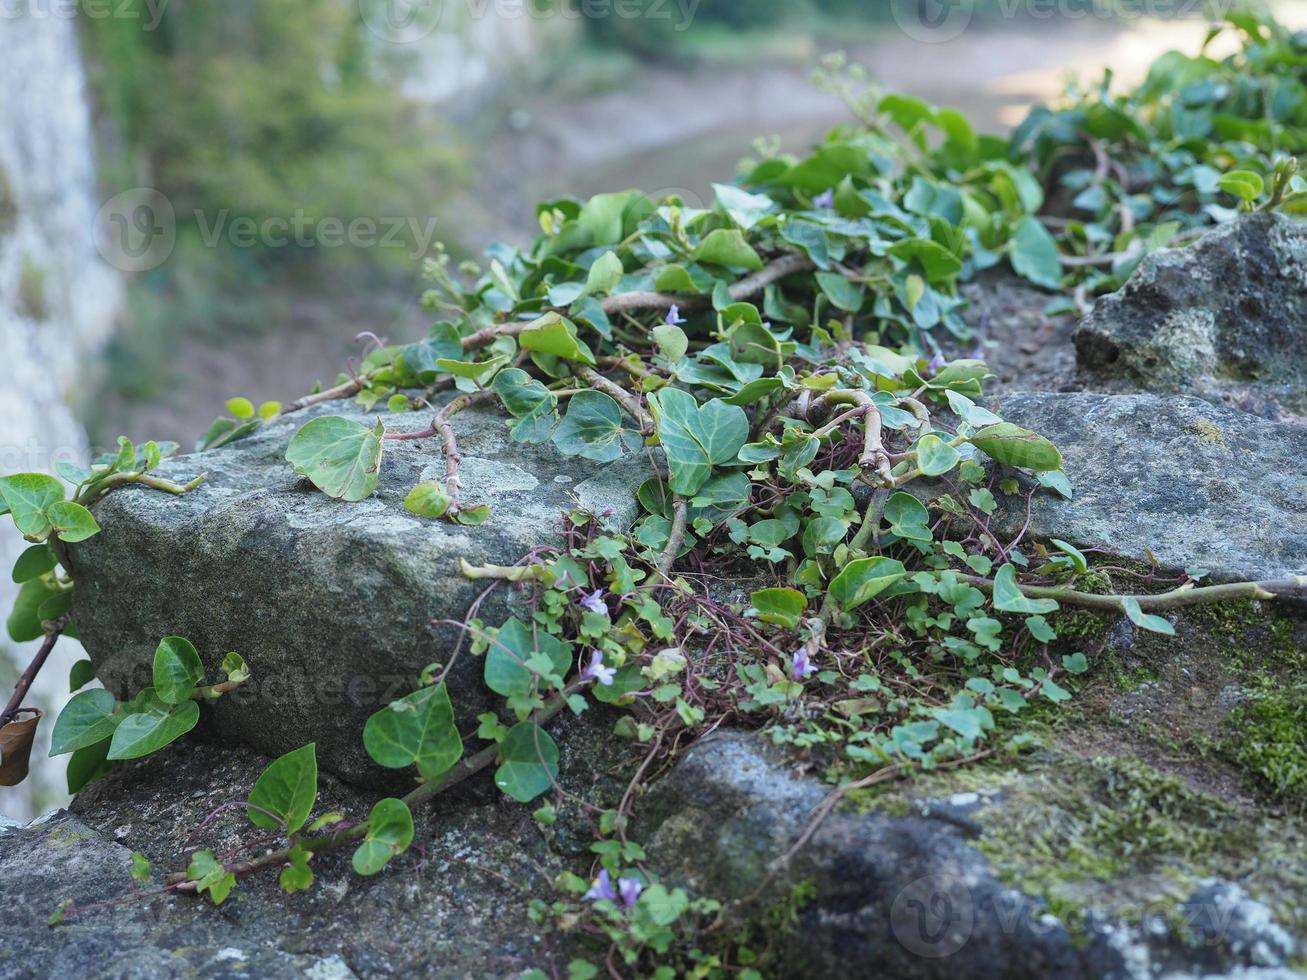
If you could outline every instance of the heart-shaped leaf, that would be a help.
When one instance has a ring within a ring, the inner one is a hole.
[[[112,694],[103,688],[79,692],[68,701],[57,719],[51,739],[50,756],[57,756],[93,745],[112,736],[122,716],[115,715],[116,702]]]
[[[1164,635],[1175,635],[1174,626],[1167,620],[1160,616],[1143,613],[1137,598],[1127,597],[1122,600],[1122,606],[1131,622],[1142,629]]]
[[[550,735],[531,720],[514,726],[499,745],[500,756],[503,761],[496,771],[495,784],[506,794],[518,802],[527,803],[550,789],[558,775],[559,752],[556,744]]]
[[[7,506],[19,531],[25,535],[41,537],[50,531],[50,523],[47,517],[47,509],[55,503],[64,499],[64,488],[59,480],[44,474],[17,474],[0,478],[0,496]]]
[[[633,432],[623,429],[621,408],[611,397],[601,392],[587,390],[575,394],[569,402],[566,415],[553,434],[553,442],[564,455],[577,456],[602,462],[611,462],[623,457],[628,442],[638,443],[638,436]]]
[[[256,782],[249,798],[248,819],[258,827],[271,830],[285,829],[286,834],[293,834],[304,826],[316,800],[318,772],[315,743],[311,743],[280,757],[268,766]]]
[[[379,800],[373,807],[367,822],[367,830],[363,841],[355,851],[352,861],[354,871],[363,876],[371,876],[380,872],[391,859],[405,852],[411,844],[414,836],[414,825],[411,811],[403,801],[395,798]]]
[[[423,687],[373,714],[365,725],[363,737],[365,748],[374,761],[387,768],[399,769],[415,764],[423,778],[430,780],[438,777],[451,768],[463,755],[463,744],[454,721],[454,714],[446,685]]]
[[[1052,599],[1032,599],[1023,594],[1017,583],[1015,567],[1009,563],[1000,567],[994,578],[993,605],[996,610],[1026,615],[1042,615],[1055,611],[1059,608],[1059,603]]]
[[[954,448],[934,434],[928,434],[918,441],[915,448],[919,467],[924,475],[934,477],[945,475],[957,466],[961,459],[960,454]]]
[[[486,654],[484,673],[486,685],[493,691],[506,697],[528,693],[542,668],[551,673],[556,680],[564,680],[573,663],[573,651],[571,645],[538,628],[534,630],[512,616],[498,631]]]
[[[834,602],[843,610],[850,611],[873,598],[907,575],[907,570],[901,561],[876,556],[854,560],[847,564],[829,585],[828,592]]]
[[[156,650],[153,663],[153,682],[156,694],[162,702],[172,705],[177,705],[190,698],[195,686],[205,677],[203,664],[194,646],[186,639],[179,637],[165,637],[159,644]]]
[[[124,715],[114,732],[107,758],[114,761],[140,758],[159,750],[192,730],[198,722],[200,713],[198,704],[190,699],[177,706],[169,705],[154,695],[153,689],[146,689],[139,698],[141,702],[140,710]]]
[[[326,416],[309,421],[292,438],[285,457],[299,473],[309,478],[318,488],[331,497],[351,502],[363,500],[372,494],[378,485],[383,446],[384,427],[380,420],[370,429],[358,421],[338,416]]]
[[[761,621],[789,628],[797,626],[807,605],[806,597],[799,591],[787,588],[773,588],[752,592],[751,597],[752,608]]]

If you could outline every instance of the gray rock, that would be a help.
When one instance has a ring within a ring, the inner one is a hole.
[[[371,421],[351,405],[336,403],[293,417],[230,447],[166,462],[161,474],[183,480],[207,471],[203,486],[181,498],[134,486],[112,492],[94,508],[104,531],[76,549],[76,625],[103,682],[121,698],[149,684],[154,649],[163,635],[184,635],[195,644],[213,678],[226,651],[241,652],[254,672],[252,682],[212,707],[215,728],[273,756],[315,740],[333,772],[353,780],[380,776],[362,749],[361,729],[372,712],[411,690],[424,666],[448,658],[461,631],[441,620],[461,621],[486,584],[462,577],[458,562],[514,564],[533,548],[560,540],[564,512],[577,506],[628,525],[637,514],[635,490],[647,474],[642,457],[630,457],[607,466],[562,456],[551,446],[524,447],[510,442],[501,413],[492,407],[464,411],[454,421],[464,456],[464,503],[490,502],[494,515],[485,526],[466,528],[418,517],[404,509],[403,499],[414,484],[444,473],[439,440],[388,442],[378,492],[359,504],[331,500],[295,473],[283,457],[291,434],[314,414],[344,414]],[[481,679],[482,664],[464,648],[448,679],[461,725],[495,706]],[[507,589],[500,587],[480,607],[479,616],[494,626],[508,616]],[[386,416],[394,431],[420,431],[428,422],[424,414]]]
[[[1059,538],[1079,547],[1112,547],[1133,558],[1145,560],[1147,547],[1166,569],[1207,568],[1217,580],[1271,579],[1307,573],[1307,428],[1274,422],[1185,396],[1018,393],[1001,397],[1002,417],[1048,437],[1061,449],[1075,496],[1069,502],[1048,491],[1034,495],[1030,516],[1030,533],[1041,539]],[[1015,535],[1026,520],[1025,505],[1009,503],[993,525],[1005,539]]]
[[[186,868],[189,851],[206,846],[220,852],[260,836],[237,810],[228,810],[189,840],[214,809],[244,797],[268,760],[241,749],[192,741],[120,770],[78,797],[73,810],[29,827],[0,829],[0,980],[27,980],[32,977],[155,978],[179,977],[338,980],[360,977],[505,977],[547,962],[551,951],[569,959],[565,943],[547,941],[526,915],[531,898],[553,898],[552,878],[565,869],[585,871],[591,855],[569,863],[552,836],[532,821],[529,808],[508,801],[485,779],[470,782],[448,800],[417,812],[414,848],[372,879],[353,873],[348,849],[315,857],[312,889],[288,896],[279,889],[275,870],[245,878],[221,907],[197,896],[165,895],[98,906],[52,930],[46,920],[67,898],[79,905],[110,902],[159,888],[162,876]],[[337,809],[351,821],[365,818],[375,794],[360,793],[324,775],[315,814]],[[154,865],[151,883],[139,886],[130,877],[132,851],[141,851]],[[564,759],[568,789],[588,795],[594,791],[581,767]],[[570,731],[563,751],[578,741]]]
[[[1165,968],[1178,974],[1249,976],[1244,967],[1283,968],[1296,953],[1296,944],[1264,907],[1227,882],[1205,881],[1183,910],[1214,913],[1213,942],[1192,947],[1160,916],[1130,917],[1131,900],[1112,902],[1099,911],[1092,896],[1084,899],[1085,914],[1072,931],[1041,902],[1003,884],[1000,872],[974,845],[985,830],[975,816],[1002,797],[971,792],[917,801],[901,815],[874,809],[861,812],[848,805],[837,808],[769,882],[768,871],[805,832],[831,787],[797,771],[792,757],[754,735],[728,731],[697,743],[643,804],[640,832],[647,838],[651,863],[672,882],[726,899],[754,899],[786,907],[794,920],[790,932],[767,936],[782,958],[776,976],[815,976],[923,978],[1076,977],[1146,978]]]
[[[1257,214],[1220,227],[1189,248],[1163,250],[1145,259],[1121,291],[1100,300],[1074,334],[1079,369],[1092,377],[1123,381],[1138,389],[1197,394],[1263,413],[1274,412],[1274,400],[1292,412],[1307,413],[1307,232],[1305,225],[1280,214]]]

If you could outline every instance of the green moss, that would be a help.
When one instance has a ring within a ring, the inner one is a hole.
[[[1237,601],[1189,607],[1185,612],[1186,617],[1209,630],[1217,641],[1226,662],[1233,671],[1246,678],[1263,676],[1266,672],[1279,671],[1307,672],[1307,646],[1296,637],[1301,625],[1291,615],[1254,600]]]
[[[1230,717],[1231,737],[1226,744],[1227,750],[1238,764],[1251,773],[1276,797],[1294,804],[1301,811],[1307,811],[1307,684],[1283,686],[1269,679],[1262,679],[1249,704],[1236,710]]]

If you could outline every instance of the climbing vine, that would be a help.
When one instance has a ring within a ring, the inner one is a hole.
[[[310,744],[274,761],[239,806],[277,845],[258,856],[197,850],[161,887],[225,900],[242,876],[275,869],[288,893],[310,887],[317,854],[348,847],[359,875],[375,875],[414,843],[414,809],[482,770],[546,827],[558,819],[560,753],[548,722],[598,703],[626,709],[614,734],[639,746],[647,759],[620,800],[582,802],[597,831],[589,875],[563,874],[556,901],[530,907],[539,926],[597,938],[613,973],[675,962],[702,976],[752,971],[757,951],[706,952],[694,943],[742,911],[666,886],[646,869],[644,849],[629,837],[635,791],[651,763],[728,719],[766,729],[773,740],[823,753],[842,788],[968,761],[1034,741],[1020,721],[1033,704],[1066,702],[1090,660],[1058,627],[1069,606],[1127,616],[1140,630],[1174,633],[1165,613],[1194,603],[1307,595],[1307,579],[1203,586],[1201,569],[1171,579],[1141,572],[1139,595],[1099,595],[1093,550],[997,530],[1000,512],[1027,513],[1035,494],[1074,495],[1056,446],[1007,420],[985,392],[985,361],[944,353],[972,340],[957,285],[994,265],[1077,302],[1118,285],[1144,254],[1254,206],[1296,210],[1307,197],[1294,157],[1307,122],[1307,43],[1271,22],[1230,17],[1246,43],[1231,59],[1165,57],[1136,92],[1117,96],[1106,85],[1035,114],[1008,141],[977,135],[962,114],[874,88],[833,60],[818,80],[844,96],[858,118],[803,159],[766,153],[702,209],[632,191],[539,205],[540,236],[527,248],[494,247],[485,266],[454,265],[443,248],[428,265],[425,303],[440,318],[422,340],[394,347],[372,337],[366,357],[334,386],[284,406],[234,399],[199,445],[213,452],[276,420],[334,400],[424,416],[424,429],[317,413],[290,438],[286,462],[327,496],[352,503],[375,493],[391,441],[429,439],[443,454],[443,475],[412,487],[403,505],[425,519],[475,526],[492,517],[487,502],[465,499],[456,416],[471,409],[500,411],[511,440],[602,463],[644,453],[654,474],[637,491],[642,515],[629,528],[581,511],[566,514],[564,538],[509,567],[462,565],[458,574],[517,593],[519,614],[497,624],[466,617],[458,645],[417,679],[414,691],[372,715],[360,736],[375,764],[416,778],[407,796],[380,800],[362,821],[332,812],[308,822],[317,805],[317,750]],[[24,586],[8,628],[15,639],[54,638],[73,629],[73,545],[99,531],[87,505],[130,482],[175,494],[190,490],[152,475],[166,450],[124,442],[118,456],[60,476],[17,475],[0,480],[6,508],[33,545],[14,573]],[[200,655],[184,638],[167,637],[155,653],[153,685],[121,704],[106,690],[77,693],[54,726],[54,753],[73,753],[69,787],[77,789],[115,760],[148,755],[192,729],[204,704],[246,682],[251,668],[231,653],[221,683],[205,685]],[[503,704],[461,734],[447,677],[456,657],[481,657],[485,685]],[[725,574],[746,568],[753,585],[741,602],[715,587]],[[593,976],[597,966],[577,960],[571,975]],[[138,854],[133,871],[143,881],[153,872]],[[63,908],[55,921],[92,910]],[[74,688],[92,678],[79,664]]]

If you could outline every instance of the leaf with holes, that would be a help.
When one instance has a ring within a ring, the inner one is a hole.
[[[327,416],[307,422],[293,437],[285,456],[298,473],[307,477],[321,490],[332,498],[353,502],[365,499],[373,493],[378,485],[383,448],[384,427],[380,419],[372,429],[357,421],[339,416]]]

